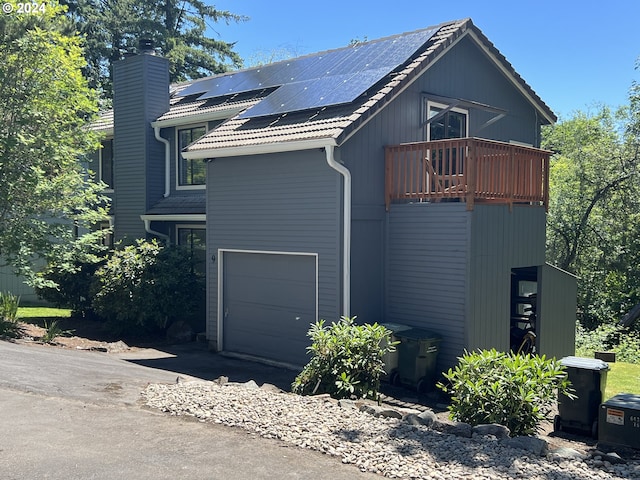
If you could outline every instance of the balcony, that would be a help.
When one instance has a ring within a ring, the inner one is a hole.
[[[541,205],[548,209],[549,158],[552,152],[530,147],[476,138],[462,138],[404,144],[385,147],[385,200],[387,211],[391,203],[408,203],[454,201],[465,201],[468,210],[472,210],[475,203],[516,204]]]

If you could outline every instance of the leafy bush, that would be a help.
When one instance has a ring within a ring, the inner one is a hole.
[[[98,314],[107,320],[107,326],[115,333],[140,333],[146,331],[164,330],[175,320],[193,321],[202,311],[205,300],[205,290],[204,279],[193,271],[194,260],[188,251],[179,247],[163,247],[154,240],[150,242],[139,240],[135,245],[131,245],[115,252],[105,265],[97,270],[94,291],[93,307]]]
[[[509,427],[512,435],[532,435],[538,430],[540,422],[548,418],[557,398],[557,391],[567,394],[571,398],[575,398],[570,391],[568,379],[563,366],[554,359],[549,360],[544,357],[500,352],[494,349],[471,353],[465,352],[458,365],[444,374],[449,384],[438,383],[439,388],[452,395],[452,402],[449,408],[452,419],[468,423],[472,425],[496,423]]]
[[[592,330],[586,330],[577,322],[576,341],[576,353],[580,356],[593,357],[595,351],[612,351],[616,353],[616,360],[629,363],[640,363],[640,334],[634,330],[615,324],[602,324]]]
[[[93,313],[91,289],[95,273],[107,260],[93,260],[88,262],[76,261],[72,268],[65,268],[58,265],[49,265],[38,275],[46,281],[36,287],[36,293],[44,300],[60,308],[70,308],[74,314],[84,317],[91,317]]]
[[[19,336],[22,330],[18,317],[18,310],[20,301],[20,297],[7,292],[0,292],[0,337],[4,337],[15,338]]]
[[[308,348],[312,358],[292,384],[292,392],[304,395],[326,393],[335,398],[345,398],[353,396],[360,398],[377,398],[380,384],[380,377],[384,372],[384,355],[395,349],[395,344],[391,342],[391,332],[383,326],[376,324],[355,325],[354,318],[341,317],[340,321],[325,327],[324,320],[312,324],[308,332],[312,345]]]

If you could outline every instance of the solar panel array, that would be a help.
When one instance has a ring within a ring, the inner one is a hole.
[[[340,49],[297,58],[264,66],[200,80],[179,92],[177,96],[199,95],[197,99],[207,99],[271,88],[277,88],[257,104],[241,114],[240,118],[255,118],[335,105],[350,103],[407,60],[438,31],[437,27],[347,47]]]

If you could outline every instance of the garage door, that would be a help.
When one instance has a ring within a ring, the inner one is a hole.
[[[307,334],[310,324],[316,321],[317,312],[317,255],[255,253],[249,252],[223,252],[222,279],[223,347],[225,351],[246,354],[300,366],[306,364],[309,358],[306,348],[310,343]]]

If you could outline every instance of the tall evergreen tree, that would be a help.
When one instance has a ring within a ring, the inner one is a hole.
[[[217,9],[201,0],[158,0],[149,2],[144,0],[65,0],[61,2],[68,6],[68,15],[78,32],[86,38],[85,52],[87,63],[85,74],[91,86],[98,89],[106,99],[112,97],[112,64],[128,53],[135,51],[141,38],[152,40],[159,53],[170,60],[170,77],[172,82],[193,79],[222,72],[242,66],[242,61],[233,48],[233,44],[207,36],[207,29],[217,22],[242,22],[245,17]]]

